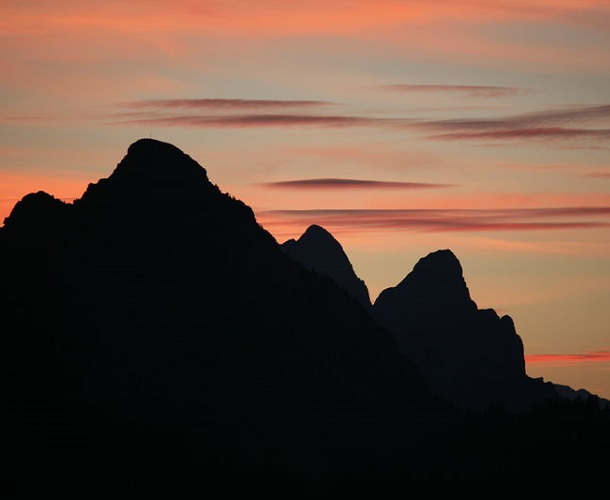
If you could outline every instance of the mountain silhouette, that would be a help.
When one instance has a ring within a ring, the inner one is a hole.
[[[309,269],[331,278],[349,294],[366,308],[371,309],[371,303],[366,285],[354,272],[352,265],[340,244],[328,231],[317,225],[311,225],[297,240],[291,238],[281,245],[285,253]]]
[[[398,286],[383,291],[375,304],[374,312],[378,321],[394,332],[398,344],[405,356],[414,361],[424,374],[432,389],[443,398],[464,409],[480,411],[498,404],[520,411],[548,400],[560,398],[585,400],[594,395],[584,390],[578,391],[527,376],[522,342],[509,315],[500,318],[492,309],[479,310],[470,295],[459,259],[449,250],[439,250],[420,260],[410,274]],[[362,303],[370,307],[366,285],[355,274],[347,256],[339,243],[329,232],[317,225],[313,225],[297,240],[288,240],[281,246],[287,254],[310,269],[331,278]]]
[[[394,498],[399,497],[444,498],[447,490],[467,498],[522,497],[525,492],[574,495],[596,490],[607,478],[610,417],[595,401],[550,402],[518,420],[500,411],[464,417],[432,393],[420,370],[400,351],[394,336],[340,285],[290,258],[270,234],[257,223],[251,208],[212,185],[204,168],[173,145],[150,139],[136,141],[109,177],[89,185],[82,197],[70,205],[42,192],[26,195],[14,208],[0,231],[0,394],[3,404],[0,417],[5,467],[0,488],[4,498],[52,496],[88,498],[248,498],[254,495],[282,498]],[[519,345],[508,321],[478,310],[459,281],[459,265],[444,255],[445,264],[421,265],[422,275],[388,296],[388,311],[416,288],[425,288],[419,308],[431,312],[438,303],[423,281],[430,278],[447,302],[443,311],[461,326],[472,326],[474,339],[488,323],[502,332],[496,348],[510,347],[502,368],[525,377],[518,363]],[[443,333],[448,320],[430,319],[430,324]]]
[[[42,442],[56,443],[53,462],[44,462],[49,482],[61,476],[62,461],[74,459],[70,445],[79,433],[89,435],[89,445],[109,433],[122,439],[111,441],[124,455],[141,457],[130,435],[149,440],[149,434],[165,436],[174,448],[173,436],[185,434],[197,444],[199,466],[207,469],[205,476],[189,476],[190,481],[209,481],[215,489],[226,483],[239,487],[235,474],[257,484],[297,481],[325,474],[328,460],[334,456],[336,478],[357,464],[369,448],[373,454],[395,446],[396,434],[405,448],[431,421],[447,419],[448,411],[430,395],[418,371],[400,354],[390,333],[379,327],[367,312],[333,282],[307,270],[284,254],[274,238],[257,224],[251,208],[225,194],[209,181],[205,170],[175,146],[145,138],[136,142],[108,178],[89,185],[82,198],[69,205],[43,193],[28,195],[13,210],[0,231],[0,258],[4,264],[0,315],[3,325],[5,354],[11,352],[12,379],[24,381],[19,393],[32,395],[25,403],[17,401],[22,422],[32,422],[32,415],[53,401],[52,421],[23,431],[23,448],[38,456],[48,453]],[[165,465],[167,449],[155,454],[147,444],[145,458]],[[61,421],[86,423],[63,428]],[[171,464],[169,468],[185,469],[184,463]],[[80,482],[95,481],[85,475]],[[43,440],[32,440],[37,431]]]
[[[509,316],[499,317],[493,309],[478,309],[469,292],[459,260],[450,250],[438,250],[419,260],[410,273],[396,286],[382,291],[374,305],[374,314],[379,321],[393,332],[402,351],[408,354],[425,375],[434,391],[455,404],[472,409],[482,409],[494,404],[504,404],[510,407],[521,408],[530,406],[545,398],[552,398],[557,396],[551,385],[526,376],[522,340],[516,332],[513,321]]]

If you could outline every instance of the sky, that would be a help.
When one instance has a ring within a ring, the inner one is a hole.
[[[339,240],[374,300],[380,291],[401,281],[420,258],[437,249],[450,248],[459,257],[472,297],[479,306],[512,316],[525,346],[527,374],[610,397],[610,2],[606,0],[441,0],[309,1],[79,0],[54,1],[0,0],[0,222],[23,195],[42,189],[67,202],[80,197],[88,184],[109,175],[135,139],[150,137],[175,144],[205,167],[212,182],[252,206],[259,222],[280,242],[299,235],[313,222],[325,227]]]

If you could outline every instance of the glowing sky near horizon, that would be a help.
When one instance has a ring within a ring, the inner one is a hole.
[[[7,216],[15,202],[28,192],[43,190],[68,200],[81,196],[88,183],[109,175],[132,141],[148,136],[173,143],[206,167],[211,181],[253,207],[259,221],[281,242],[302,233],[311,222],[324,226],[340,240],[360,277],[366,281],[374,298],[383,288],[397,284],[421,257],[439,248],[451,248],[460,259],[471,294],[477,304],[512,316],[526,347],[528,374],[610,397],[610,177],[610,3],[606,0],[486,0],[425,2],[408,0],[240,1],[134,0],[129,2],[74,0],[48,2],[3,0],[0,5],[0,218]]]

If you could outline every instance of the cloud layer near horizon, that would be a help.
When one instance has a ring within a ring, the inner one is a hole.
[[[278,224],[284,226],[292,224],[301,226],[306,222],[318,224],[338,232],[347,231],[407,230],[424,232],[501,231],[580,229],[610,227],[610,207],[556,207],[552,208],[504,209],[334,209],[302,210],[275,210],[259,212],[259,216],[264,226]]]

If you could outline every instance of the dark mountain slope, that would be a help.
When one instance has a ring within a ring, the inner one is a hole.
[[[424,442],[423,436],[442,430],[447,414],[428,393],[420,377],[399,352],[391,335],[377,326],[364,309],[329,280],[311,273],[287,257],[272,237],[257,224],[250,208],[220,191],[208,181],[205,170],[174,146],[149,139],[135,142],[110,177],[89,186],[82,198],[69,206],[43,193],[27,196],[15,208],[0,231],[2,345],[9,373],[3,391],[22,427],[20,452],[25,463],[33,464],[34,487],[66,487],[64,473],[72,485],[100,484],[111,490],[123,488],[120,477],[133,475],[138,491],[193,481],[200,492],[244,487],[238,476],[258,484],[307,484],[306,490],[321,481],[342,484],[344,474],[365,466],[361,479],[385,477],[392,472],[370,460],[370,456],[397,452]],[[421,456],[411,467],[414,475],[425,461]],[[159,469],[172,476],[164,479],[153,471]],[[157,440],[164,445],[155,450],[150,443]],[[150,465],[133,468],[139,461]]]
[[[370,310],[371,304],[368,289],[363,281],[357,277],[353,269],[352,265],[340,244],[328,231],[318,225],[312,225],[296,240],[292,239],[288,240],[281,245],[285,253],[309,269],[331,278],[366,308]]]

